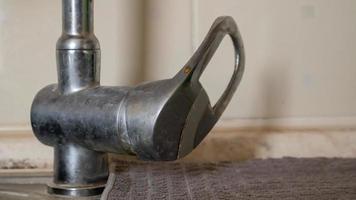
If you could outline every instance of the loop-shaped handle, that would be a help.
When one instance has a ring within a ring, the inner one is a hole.
[[[184,126],[181,132],[178,154],[179,158],[183,157],[192,151],[204,138],[214,126],[226,108],[241,81],[244,70],[245,60],[245,56],[243,42],[236,24],[232,17],[224,16],[216,19],[206,37],[198,49],[192,57],[179,73],[173,78],[173,85],[184,88],[188,97],[183,98],[193,100],[189,112],[186,117]],[[209,98],[206,92],[199,81],[201,76],[223,39],[227,35],[229,35],[233,43],[235,54],[234,71],[227,87],[215,105],[211,106]]]
[[[231,79],[227,87],[222,95],[217,102],[212,108],[213,114],[215,119],[217,119],[221,116],[231,99],[235,91],[241,80],[244,71],[245,59],[245,55],[243,42],[240,34],[236,24],[233,18],[228,16],[224,16],[216,19],[209,32],[203,42],[183,69],[183,73],[189,74],[191,84],[195,84],[198,83],[201,76],[223,39],[227,34],[231,37],[233,44],[235,52],[235,60],[234,71],[232,75]]]

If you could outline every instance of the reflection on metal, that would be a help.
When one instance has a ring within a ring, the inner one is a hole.
[[[206,38],[190,60],[173,78],[139,85],[134,87],[108,87],[100,86],[100,50],[99,43],[93,32],[93,0],[63,0],[63,33],[57,44],[57,58],[58,84],[50,85],[41,90],[36,96],[32,105],[31,114],[31,121],[33,130],[37,138],[43,143],[55,147],[54,170],[54,182],[49,187],[49,193],[72,196],[83,196],[96,195],[101,193],[108,176],[108,168],[107,153],[130,154],[144,160],[175,160],[188,154],[198,145],[214,126],[230,101],[242,77],[245,61],[243,44],[237,27],[232,17],[219,17],[214,23]],[[228,85],[222,96],[214,106],[210,105],[209,99],[199,80],[201,76],[225,35],[230,35],[235,49],[235,61],[234,72]]]
[[[99,195],[95,196],[85,197],[72,197],[68,196],[50,195],[46,192],[46,185],[44,184],[23,184],[19,183],[15,184],[4,184],[0,183],[0,200],[99,200],[100,196]]]

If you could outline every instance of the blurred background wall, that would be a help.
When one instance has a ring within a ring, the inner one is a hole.
[[[102,55],[102,85],[134,85],[140,82],[172,77],[187,61],[201,42],[216,17],[223,15],[231,15],[237,22],[244,40],[247,58],[245,74],[236,94],[223,116],[222,131],[232,127],[230,133],[236,134],[236,126],[276,125],[321,128],[327,126],[338,126],[344,129],[356,126],[356,1],[352,0],[157,0],[95,0],[95,32],[101,43]],[[55,43],[61,32],[61,0],[0,0],[0,135],[11,135],[20,130],[22,139],[12,137],[12,143],[0,138],[0,157],[5,159],[14,157],[27,158],[36,154],[23,149],[39,148],[36,159],[40,158],[50,160],[50,149],[41,145],[33,138],[29,123],[29,115],[31,103],[36,92],[46,85],[56,82]],[[227,150],[223,155],[236,154],[232,149],[236,149],[246,157],[255,157],[256,152],[260,152],[261,157],[273,156],[356,156],[356,149],[352,147],[356,140],[355,131],[343,132],[327,129],[328,131],[296,129],[294,133],[282,134],[277,131],[267,136],[258,132],[240,132],[243,136],[233,139],[229,136],[219,144]],[[205,72],[201,80],[213,102],[217,100],[227,84],[233,69],[233,50],[231,42],[226,38]],[[217,150],[212,148],[201,152],[209,152],[198,156],[211,155]],[[26,134],[30,139],[23,139]]]
[[[198,46],[216,17],[223,15],[232,15],[238,24],[245,43],[247,57],[246,72],[237,93],[223,117],[252,119],[259,118],[336,118],[344,117],[353,118],[356,114],[356,53],[356,1],[350,0],[219,0],[107,0],[95,2],[95,29],[102,46],[102,83],[106,85],[133,85],[144,80],[153,80],[171,77],[183,66]],[[34,94],[43,86],[56,81],[55,50],[55,43],[61,32],[61,1],[35,0],[0,0],[0,126],[29,125],[29,110]],[[213,101],[217,99],[226,85],[232,71],[233,57],[231,42],[226,38],[203,76],[202,81]]]
[[[154,53],[146,54],[145,73],[147,79],[155,79],[173,75],[190,56],[189,49],[196,48],[208,30],[215,18],[221,15],[230,15],[234,17],[238,24],[245,43],[247,59],[245,75],[236,95],[224,116],[226,118],[268,118],[353,117],[356,113],[356,37],[356,26],[353,22],[356,18],[356,1],[350,0],[271,0],[267,1],[259,0],[221,0],[169,1],[151,0],[148,8],[146,18],[147,26],[146,33],[148,44],[145,52],[150,51]],[[203,81],[213,99],[217,99],[225,85],[232,71],[233,56],[230,42],[227,37],[224,43],[209,67]]]

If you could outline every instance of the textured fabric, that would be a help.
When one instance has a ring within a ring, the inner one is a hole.
[[[347,200],[356,199],[356,159],[328,159],[324,158],[304,159],[285,158],[281,159],[255,160],[239,163],[200,164],[180,163],[146,163],[123,161],[115,161],[116,165],[114,172],[111,175],[102,199],[115,200],[121,200],[145,199],[158,200],[162,199],[181,200],[191,199],[198,200],[221,199],[281,199],[285,200],[292,199],[343,199]]]

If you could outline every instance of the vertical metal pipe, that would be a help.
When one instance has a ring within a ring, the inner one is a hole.
[[[93,7],[93,0],[62,0],[62,34],[57,43],[57,49],[56,53],[57,57],[58,91],[62,94],[69,94],[92,87],[96,87],[100,85],[100,48],[99,43],[94,34]],[[108,176],[108,162],[106,153],[97,152],[78,145],[66,143],[67,144],[60,144],[55,147],[54,163],[54,183],[48,187],[49,193],[58,195],[77,196],[89,196],[101,194]]]
[[[79,91],[80,90],[100,85],[100,46],[98,41],[94,34],[93,0],[62,0],[62,10],[63,14],[62,35],[57,43],[57,60],[58,82],[58,89],[62,94],[66,94]]]
[[[63,0],[63,8],[62,12],[63,18],[63,25],[62,23],[64,33],[70,35],[78,35],[89,34],[93,33],[93,0]]]
[[[48,191],[51,194],[69,196],[94,196],[102,193],[108,177],[108,157],[107,153],[96,152],[77,145],[71,144],[57,145],[54,150],[55,159],[54,162],[54,179],[53,184],[49,184]]]
[[[56,158],[54,164],[54,183],[60,185],[66,184],[77,185],[105,185],[108,175],[108,157],[107,153],[98,152],[76,145],[68,143],[70,144],[65,144],[57,145],[54,149],[54,154]]]

